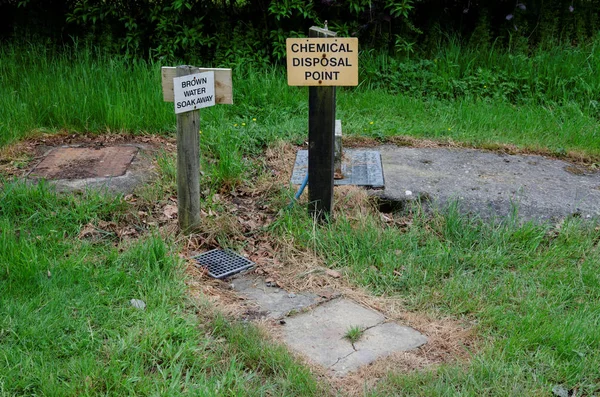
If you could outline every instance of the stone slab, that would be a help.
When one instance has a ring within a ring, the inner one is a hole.
[[[404,326],[391,322],[380,324],[366,330],[358,341],[354,343],[355,351],[331,367],[334,372],[339,375],[343,375],[360,367],[368,364],[379,358],[385,357],[395,352],[412,350],[419,347],[427,342],[427,338],[417,331],[409,327]]]
[[[408,201],[417,197],[425,198],[442,207],[453,201],[458,201],[460,210],[488,217],[507,217],[516,209],[523,220],[539,220],[543,221],[575,215],[585,218],[595,218],[600,216],[600,172],[587,170],[567,162],[536,155],[515,155],[471,149],[413,148],[386,145],[377,148],[381,154],[386,176],[386,188],[380,194],[383,199],[398,201]]]
[[[38,177],[55,180],[62,179],[66,180],[75,179],[82,179],[104,177],[114,177],[124,175],[128,167],[138,151],[138,148],[134,146],[110,146],[106,147],[58,147],[51,150],[44,158],[33,170],[30,175],[33,177]]]
[[[345,185],[366,186],[375,189],[380,189],[384,187],[385,183],[381,157],[379,152],[374,150],[356,149],[345,149],[343,152],[341,168],[343,178],[334,180],[334,185]],[[299,150],[296,155],[296,159],[291,179],[292,184],[301,185],[308,171],[308,150]]]
[[[415,330],[392,323],[384,323],[385,318],[381,313],[364,307],[352,301],[345,299],[336,299],[304,313],[288,318],[284,328],[284,337],[286,344],[296,351],[302,353],[312,361],[325,367],[337,375],[343,375],[375,360],[390,354],[396,351],[407,350],[417,347],[426,342],[426,338]],[[350,327],[359,327],[365,331],[361,340],[353,344],[344,337]]]
[[[41,179],[45,179],[59,191],[83,191],[89,189],[96,189],[119,193],[132,193],[136,187],[150,180],[155,174],[152,159],[156,150],[148,145],[135,143],[111,146],[98,148],[77,146],[66,146],[50,148],[40,163],[28,174],[28,179],[34,183]]]
[[[280,319],[291,313],[299,312],[319,302],[319,297],[315,294],[303,292],[301,293],[290,293],[276,286],[272,286],[264,281],[261,277],[245,274],[239,276],[232,280],[233,288],[236,291],[242,296],[257,306],[256,313],[259,313],[259,317],[266,317],[276,319]]]

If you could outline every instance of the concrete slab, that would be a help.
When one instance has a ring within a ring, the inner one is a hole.
[[[30,175],[34,177],[39,177],[49,179],[81,179],[103,177],[114,177],[124,175],[127,169],[133,160],[139,149],[134,146],[111,146],[98,148],[90,147],[60,147],[52,149],[44,158],[33,170]]]
[[[365,330],[360,340],[354,343],[355,351],[341,360],[330,368],[338,375],[343,375],[360,367],[368,364],[379,358],[385,357],[395,352],[412,350],[426,343],[428,338],[410,327],[402,326],[396,323],[390,322],[380,324],[374,327]]]
[[[245,274],[239,276],[232,280],[234,290],[257,306],[255,313],[259,313],[259,317],[266,317],[276,319],[280,319],[291,313],[298,312],[319,302],[319,297],[311,293],[290,293],[280,288],[265,282],[261,277]]]
[[[386,181],[385,190],[379,194],[382,198],[395,201],[405,201],[420,197],[424,197],[442,206],[457,199],[462,210],[486,217],[496,216],[503,217],[508,216],[516,205],[520,218],[527,220],[551,220],[576,214],[584,218],[600,217],[600,171],[591,172],[567,162],[536,155],[514,155],[469,149],[425,148],[411,148],[387,145],[377,148],[381,154]]]
[[[335,374],[341,376],[379,358],[401,350],[407,350],[417,347],[426,342],[426,338],[415,330],[392,323],[384,323],[385,318],[382,314],[370,309],[365,308],[352,301],[345,299],[338,299],[319,306],[308,312],[287,319],[284,328],[284,338],[288,346],[308,357],[311,361],[326,367]],[[359,327],[366,330],[360,342],[353,344],[344,337],[350,327]]]
[[[42,160],[31,172],[28,176],[29,180],[35,182],[41,179],[45,179],[56,187],[58,191],[83,191],[87,189],[98,189],[118,193],[132,193],[136,187],[146,182],[154,176],[154,167],[152,163],[152,154],[155,150],[147,145],[135,143],[96,148],[92,147],[66,146],[50,148]]]

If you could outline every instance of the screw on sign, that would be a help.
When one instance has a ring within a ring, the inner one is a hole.
[[[324,38],[328,36],[295,39],[291,38],[286,40],[287,54],[288,84],[293,86],[312,85],[345,86],[356,86],[358,82],[358,40],[354,38]]]

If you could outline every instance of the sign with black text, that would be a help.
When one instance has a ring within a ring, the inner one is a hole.
[[[358,38],[289,38],[286,40],[287,58],[288,86],[358,86]]]
[[[174,105],[176,114],[187,112],[215,105],[215,79],[213,70],[208,72],[199,73],[173,78]]]

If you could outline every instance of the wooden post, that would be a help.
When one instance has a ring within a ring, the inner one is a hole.
[[[178,206],[178,221],[180,229],[185,232],[188,232],[199,227],[201,222],[200,213],[200,192],[199,175],[200,169],[199,144],[200,112],[198,110],[177,114],[177,184]],[[183,76],[195,73],[197,69],[190,66],[177,66],[176,71],[177,77]]]
[[[336,100],[336,86],[323,87],[315,86],[309,86],[309,133],[308,166],[309,212],[321,222],[331,213],[333,203],[334,171],[334,144]],[[309,38],[328,38],[335,37],[337,33],[317,27],[311,27],[309,31]]]

